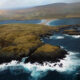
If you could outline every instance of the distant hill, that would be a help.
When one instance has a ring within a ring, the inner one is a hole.
[[[44,19],[48,18],[47,19],[51,18],[49,19],[54,18],[63,18],[67,17],[65,18],[72,17],[80,17],[80,3],[53,3],[55,4],[50,4],[42,6],[32,7],[34,8],[28,8],[16,10],[0,10],[0,19],[43,19],[46,18]]]

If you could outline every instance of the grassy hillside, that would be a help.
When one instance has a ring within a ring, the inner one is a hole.
[[[46,45],[40,40],[42,36],[43,37],[46,36],[51,35],[54,30],[56,30],[55,26],[54,28],[52,27],[42,25],[34,24],[7,24],[3,25],[0,25],[0,63],[4,62],[8,62],[12,60],[20,60],[24,57],[31,56],[39,47],[39,51],[41,50],[42,51],[46,53],[46,55],[44,53],[43,56],[48,57],[46,56],[47,54],[52,53],[53,53],[57,56],[56,57],[58,56],[55,54],[59,52],[56,52],[56,49],[60,51],[60,53],[63,53],[62,49],[60,49],[60,47],[48,45]],[[42,49],[42,48],[44,47],[46,48],[43,50]],[[63,56],[65,55],[61,55],[58,57]],[[47,48],[49,48],[48,52],[47,49]],[[38,55],[37,53],[36,55]],[[41,46],[42,46],[44,46],[42,47]],[[41,47],[41,48],[40,50],[40,48]],[[54,56],[53,57],[54,59]],[[34,62],[34,59],[33,60]]]
[[[71,17],[80,17],[80,3],[54,3],[56,4],[51,4],[43,6],[33,7],[35,8],[30,8],[26,9],[25,7],[25,9],[17,10],[1,10],[0,13],[0,19],[4,19],[2,20],[7,19],[20,19],[18,20],[22,19],[20,20],[24,19],[22,20],[27,19],[42,19],[46,18],[44,19],[49,18],[47,19],[51,18],[49,19],[54,18],[63,18],[68,17],[66,18]]]

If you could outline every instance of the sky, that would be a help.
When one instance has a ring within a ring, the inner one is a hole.
[[[0,9],[10,9],[23,8],[27,8],[36,6],[49,4],[54,3],[69,3],[76,2],[80,2],[80,0],[0,0]]]

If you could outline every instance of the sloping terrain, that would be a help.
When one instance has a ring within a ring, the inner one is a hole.
[[[56,4],[51,4],[47,5],[34,7],[32,8],[28,8],[16,10],[1,10],[0,13],[0,19],[20,19],[18,20],[23,19],[23,20],[26,19],[42,19],[46,18],[44,19],[48,18],[52,19],[50,18],[57,18],[72,17],[80,17],[80,3],[54,3]]]

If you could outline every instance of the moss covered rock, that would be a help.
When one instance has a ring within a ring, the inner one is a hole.
[[[53,46],[49,44],[44,44],[44,45],[40,47],[29,57],[27,61],[29,61],[33,63],[33,62],[37,62],[42,63],[45,61],[51,61],[49,62],[59,61],[59,59],[61,59],[66,56],[64,55],[68,53],[67,52],[59,47],[57,46]]]

